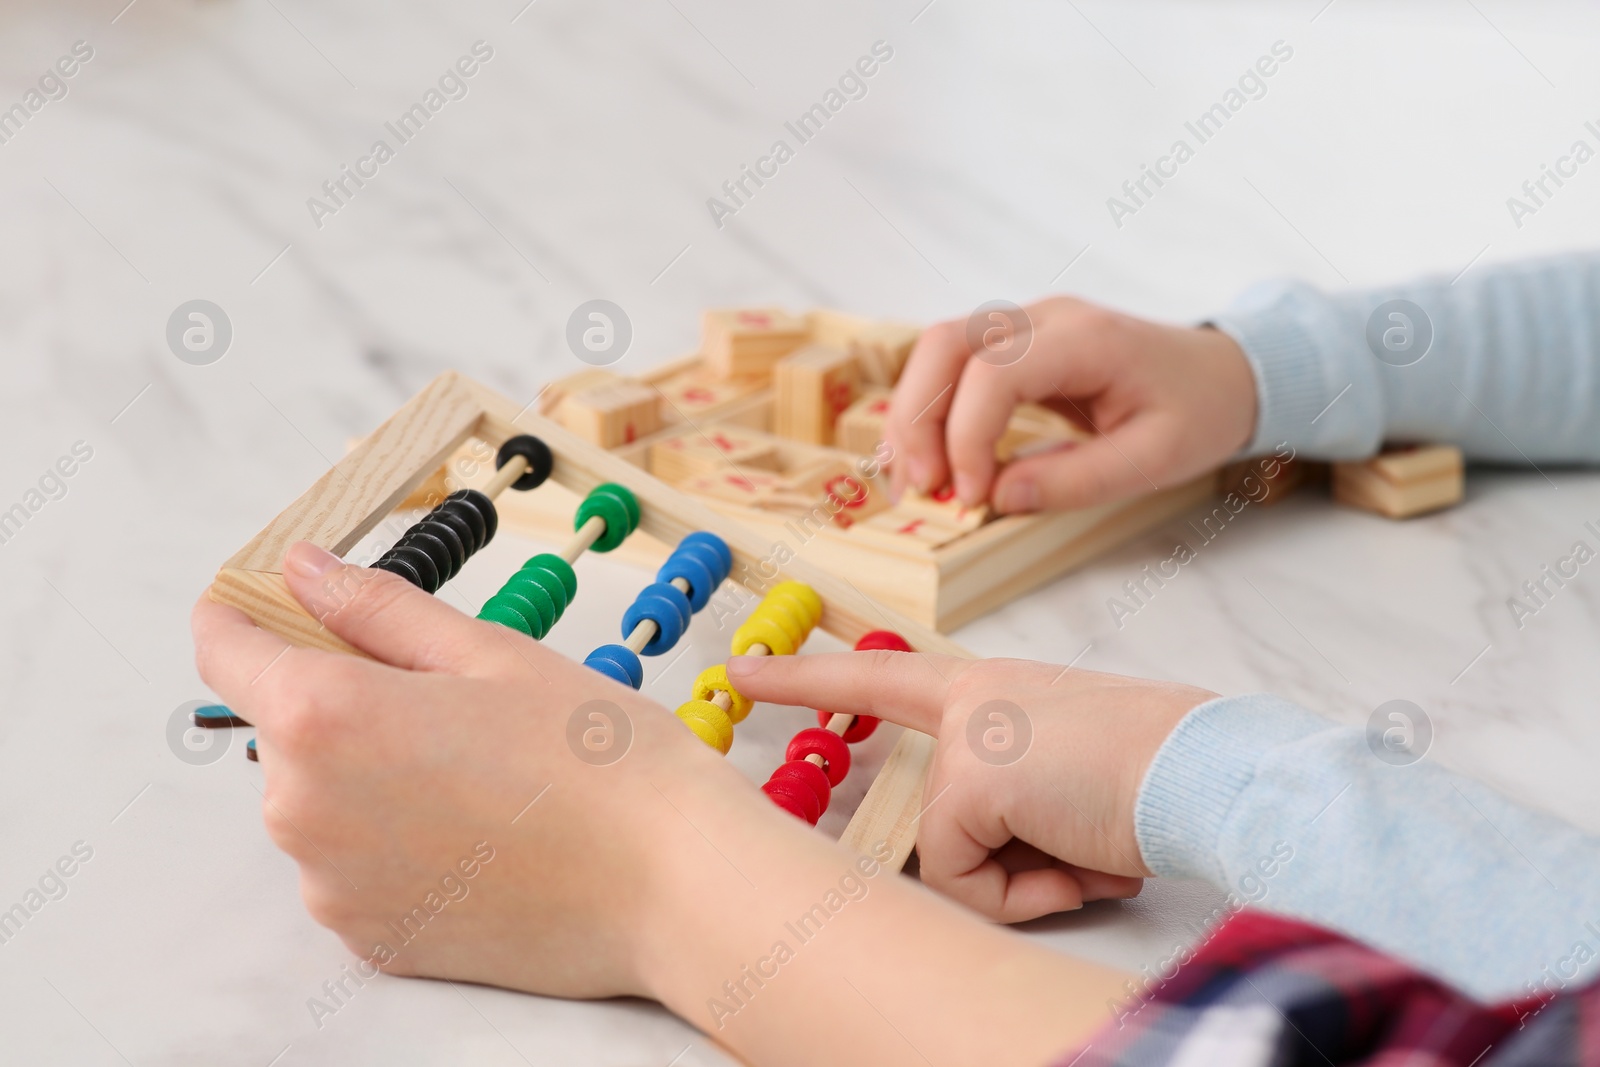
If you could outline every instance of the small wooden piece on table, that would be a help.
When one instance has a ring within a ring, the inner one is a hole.
[[[1453,445],[1411,446],[1389,451],[1367,461],[1332,464],[1333,495],[1338,502],[1397,519],[1409,517],[1444,508],[1460,501],[1464,493],[1464,463],[1461,451]]]
[[[808,332],[805,320],[776,308],[709,310],[703,315],[702,344],[703,354],[714,373],[721,378],[760,377],[770,374],[778,361],[807,342]]]
[[[589,442],[604,448],[611,448],[630,443],[661,428],[660,398],[654,389],[626,378],[581,388],[565,396],[557,405],[556,416],[560,423]]]
[[[808,345],[795,351],[777,363],[774,370],[774,430],[779,437],[814,444],[833,444],[836,419],[856,400],[860,378],[857,361],[850,353],[842,349],[819,345]]]
[[[885,439],[885,425],[890,405],[891,392],[886,388],[870,385],[862,386],[859,398],[840,415],[835,425],[835,445],[845,451],[865,455],[875,452],[879,442]]]

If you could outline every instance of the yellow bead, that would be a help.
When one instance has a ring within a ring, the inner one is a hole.
[[[775,594],[769,594],[752,613],[752,617],[771,617],[780,623],[790,635],[792,644],[797,648],[803,645],[813,626],[808,612],[802,602],[789,591]]]
[[[693,699],[709,702],[716,691],[728,694],[731,706],[726,713],[733,724],[738,724],[746,718],[753,706],[753,702],[736,691],[729,682],[725,665],[720,664],[706,669],[695,680],[692,692]]]
[[[764,644],[773,655],[791,655],[794,651],[793,641],[785,627],[775,619],[758,614],[754,615],[739,627],[733,636],[730,649],[732,655],[742,655],[754,644]]]
[[[809,616],[809,626],[813,628],[820,622],[824,610],[820,597],[809,586],[797,581],[790,580],[779,583],[769,591],[769,596],[780,591],[792,593],[804,607]]]
[[[686,726],[702,740],[720,753],[726,755],[732,744],[734,733],[733,724],[727,713],[709,701],[696,699],[686,702],[674,712]]]

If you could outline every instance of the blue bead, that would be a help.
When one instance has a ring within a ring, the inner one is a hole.
[[[672,554],[658,572],[657,582],[668,583],[677,578],[683,578],[690,586],[688,594],[691,609],[696,612],[702,609],[709,600],[712,593],[720,583],[715,580],[715,568],[719,562],[712,551],[704,544],[681,547]]]
[[[248,742],[246,748],[246,755],[249,760],[259,762],[256,738],[251,738]]]
[[[638,656],[624,645],[610,644],[598,647],[587,656],[584,664],[635,689],[641,688],[643,677],[642,664]]]
[[[680,542],[680,546],[691,545],[705,545],[716,553],[720,566],[713,572],[718,584],[727,579],[732,570],[733,562],[732,552],[722,538],[705,531],[698,531],[688,535]]]
[[[644,655],[652,656],[659,655],[673,647],[682,635],[692,614],[688,598],[675,587],[662,583],[654,583],[643,590],[625,613],[622,626],[622,635],[627,638],[641,621],[648,619],[656,624],[657,632],[653,639],[641,650]]]

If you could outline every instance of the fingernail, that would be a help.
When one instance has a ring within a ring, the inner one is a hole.
[[[1006,513],[1030,512],[1038,510],[1040,503],[1040,494],[1037,485],[1029,481],[1016,481],[1003,486],[997,495],[996,502],[997,509]]]
[[[292,545],[285,556],[285,567],[301,577],[308,578],[318,578],[342,566],[343,562],[339,557],[309,542],[301,541]]]
[[[760,671],[767,657],[739,655],[728,658],[726,668],[730,678],[751,678]]]
[[[957,473],[954,480],[954,486],[957,498],[963,505],[971,506],[979,502],[981,498],[977,479],[969,474],[963,473]]]
[[[918,459],[910,459],[908,463],[908,475],[912,486],[922,492],[928,492],[931,473],[926,462]]]

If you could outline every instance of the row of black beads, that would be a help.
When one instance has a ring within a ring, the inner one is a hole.
[[[401,539],[372,566],[398,575],[431,594],[459,573],[467,560],[493,538],[498,522],[495,505],[487,496],[475,489],[463,489],[453,493],[409,529]]]

